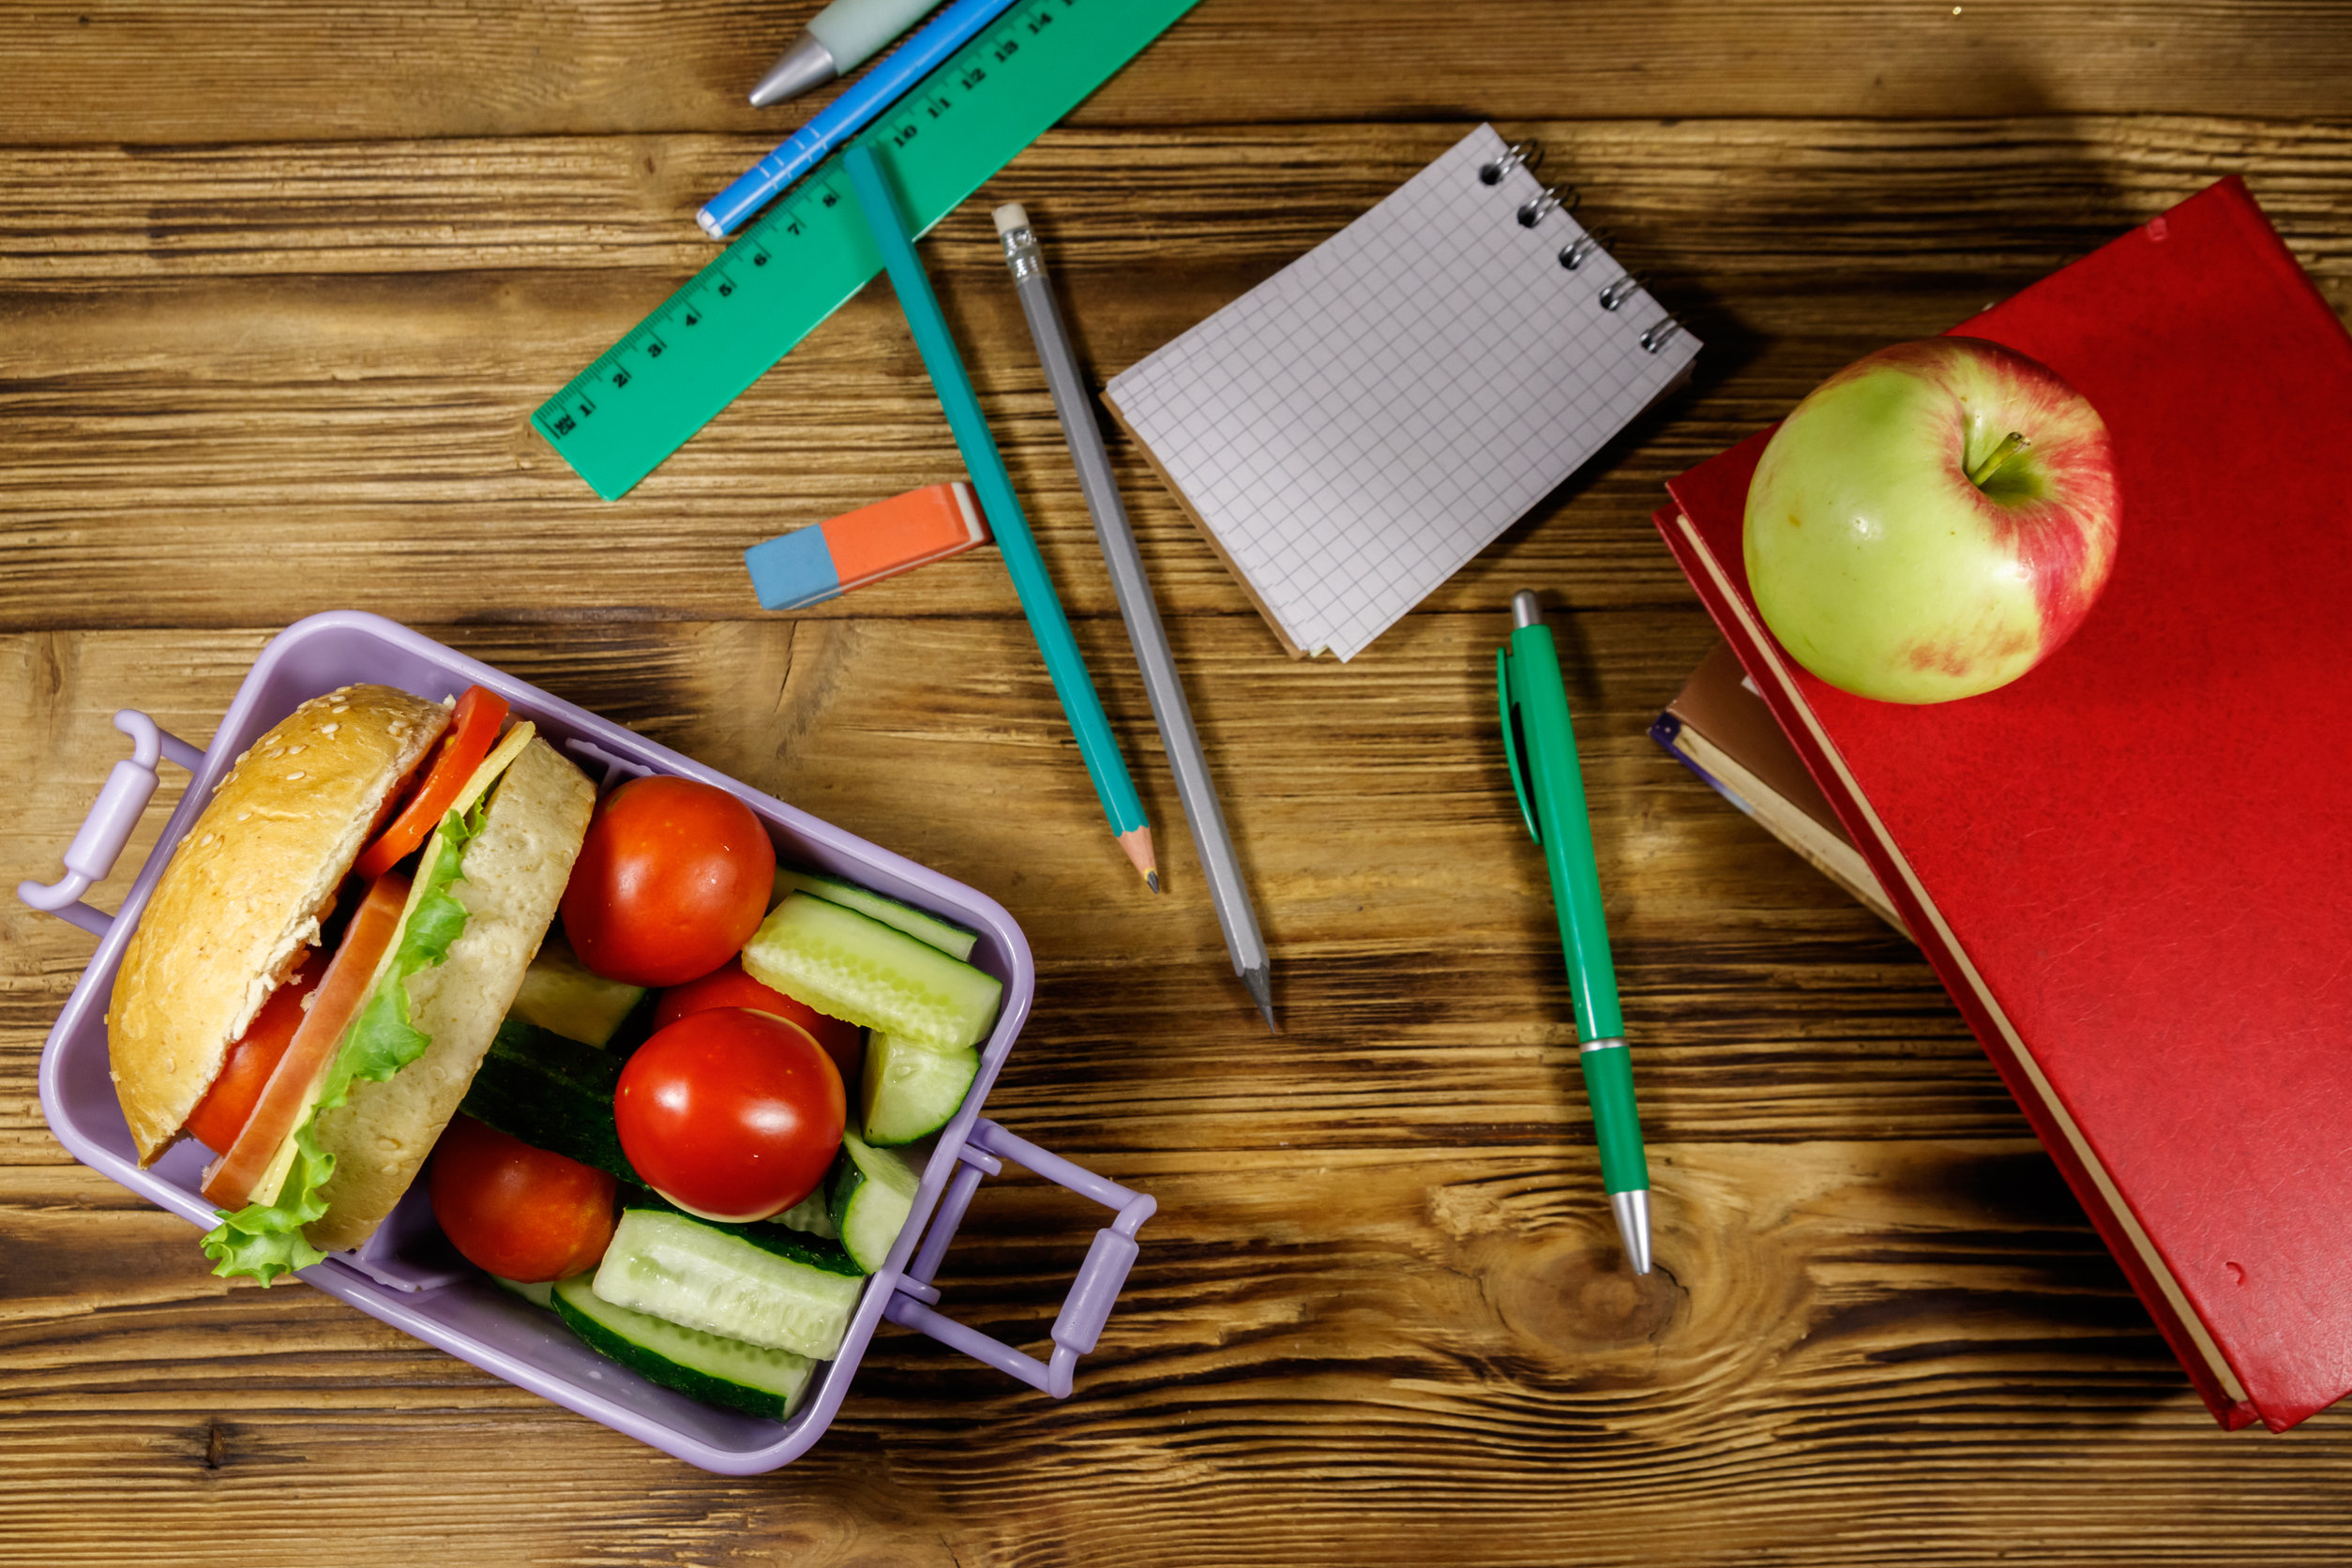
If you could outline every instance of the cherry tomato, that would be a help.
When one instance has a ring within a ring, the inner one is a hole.
[[[564,927],[575,954],[591,972],[608,978],[647,987],[675,986],[709,973],[739,951],[763,919],[774,879],[775,847],[752,810],[731,793],[713,786],[674,776],[654,776],[626,782],[604,800],[590,826],[561,903]]]
[[[692,1013],[726,1006],[747,1007],[776,1015],[806,1028],[835,1063],[846,1086],[856,1079],[862,1059],[862,1033],[857,1026],[820,1013],[812,1007],[747,975],[738,957],[701,978],[663,991],[657,1001],[653,1024],[657,1031]]]
[[[628,1061],[615,1089],[615,1118],[622,1148],[638,1173],[672,1203],[705,1217],[729,1221],[763,1220],[802,1200],[820,1184],[841,1145],[847,1103],[839,1072],[806,1029],[773,1015],[739,1006],[694,1012],[653,1035]]]
[[[217,1153],[226,1153],[249,1121],[267,1083],[305,1018],[303,1003],[326,969],[314,949],[305,954],[299,968],[268,997],[243,1036],[231,1046],[222,1069],[184,1125],[201,1142]]]
[[[429,1193],[442,1230],[465,1258],[494,1275],[521,1282],[559,1281],[596,1265],[614,1232],[617,1183],[612,1175],[527,1144],[460,1113],[443,1133],[432,1156]]]
[[[453,804],[463,786],[493,748],[509,708],[504,699],[477,685],[462,693],[438,743],[421,784],[388,827],[361,855],[354,869],[363,878],[375,879],[419,847]]]

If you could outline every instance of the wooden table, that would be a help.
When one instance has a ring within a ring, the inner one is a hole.
[[[1056,1405],[918,1337],[885,1329],[830,1436],[783,1473],[713,1478],[481,1375],[309,1289],[228,1288],[206,1274],[190,1231],[66,1157],[35,1104],[36,1056],[92,941],[0,900],[0,1560],[31,1564],[914,1564],[2340,1562],[2352,1555],[2352,1418],[2330,1412],[2285,1439],[2217,1431],[1918,956],[1658,751],[1643,732],[1712,635],[1647,520],[1665,478],[1759,426],[1866,347],[1942,328],[2228,172],[2241,173],[2338,311],[2352,308],[2352,6],[1545,0],[1459,7],[1211,0],[943,225],[926,249],[1160,831],[1169,894],[1144,896],[1102,827],[997,558],[980,552],[790,619],[755,613],[738,555],[747,543],[961,470],[893,302],[870,289],[623,505],[599,504],[524,424],[529,411],[707,256],[690,212],[792,122],[740,99],[811,5],[128,4],[19,0],[0,38],[0,881],[45,878],[115,756],[119,705],[202,739],[276,627],[335,605],[400,619],[995,895],[1025,924],[1043,971],[1036,1013],[989,1105],[1005,1124],[1159,1198],[1133,1281],[1073,1400]],[[1228,968],[987,210],[1017,197],[1040,218],[1083,355],[1098,379],[1126,366],[1349,219],[1481,117],[1534,139],[1708,345],[1696,382],[1351,665],[1290,663],[1124,443],[1126,490],[1273,941],[1284,1033],[1269,1039]],[[1517,586],[1545,590],[1567,647],[1657,1182],[1659,1274],[1622,1273],[1598,1184],[1545,888],[1499,762],[1488,665]],[[942,1282],[957,1313],[1034,1344],[1097,1220],[1053,1188],[1012,1178],[987,1187]]]

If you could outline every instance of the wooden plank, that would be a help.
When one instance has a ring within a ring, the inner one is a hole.
[[[853,1549],[894,1561],[1357,1561],[1374,1540],[1462,1560],[1536,1562],[1572,1527],[1598,1562],[1737,1539],[1832,1563],[1892,1561],[1876,1522],[1893,1502],[1943,1519],[1941,1553],[1906,1545],[1910,1561],[1961,1563],[2016,1517],[1971,1465],[2024,1441],[2067,1456],[2031,1514],[2042,1561],[2096,1549],[2123,1498],[2151,1508],[2188,1465],[2266,1510],[2352,1453],[2325,1425],[2299,1443],[2293,1473],[2219,1439],[1926,973],[1903,946],[1652,748],[1639,729],[1710,635],[1692,612],[1575,619],[1575,678],[1632,1017],[1660,1021],[1642,1056],[1666,1271],[1647,1287],[1618,1274],[1577,1095],[1546,912],[1472,687],[1493,617],[1415,616],[1408,656],[1330,682],[1268,654],[1241,621],[1185,626],[1204,714],[1276,942],[1288,1033],[1269,1043],[1232,989],[1197,890],[1179,873],[1163,900],[1102,896],[1124,887],[1009,622],[956,621],[432,628],[461,647],[998,892],[1044,957],[1042,1002],[989,1110],[1018,1130],[1159,1197],[1141,1265],[1074,1403],[1055,1408],[918,1338],[887,1332],[834,1434],[781,1484],[692,1474],[306,1290],[228,1288],[204,1274],[188,1230],[47,1150],[22,1109],[0,1131],[0,1256],[45,1262],[0,1273],[0,1406],[10,1412],[0,1520],[36,1561],[94,1561],[135,1536],[157,1562],[315,1560],[316,1538],[270,1504],[289,1488],[398,1523],[339,1540],[337,1561],[388,1561],[436,1531],[561,1561]],[[27,782],[0,857],[38,863],[121,750],[106,716],[132,701],[201,740],[265,633],[38,633],[0,640],[0,771]],[[1033,1343],[1098,1220],[1042,1183],[1012,1177],[986,1188],[942,1282],[959,1317]],[[26,1107],[34,1046],[89,941],[13,910],[1,915],[0,1107]],[[1120,682],[1113,716],[1134,734],[1140,698]],[[1565,1440],[1581,1459],[1566,1492],[1555,1456]],[[86,1494],[104,1478],[105,1524],[93,1530]]]
[[[701,1560],[864,1552],[881,1560],[1007,1563],[1434,1560],[1550,1564],[1572,1534],[1578,1562],[1726,1561],[1725,1546],[1828,1564],[1978,1563],[1998,1545],[2054,1562],[2204,1560],[2261,1545],[2265,1560],[2320,1563],[2339,1543],[2301,1523],[2308,1488],[2342,1483],[2352,1445],[2325,1425],[2284,1450],[2213,1434],[2113,1270],[2027,1145],[1914,1142],[1673,1148],[1670,1273],[1644,1286],[1616,1273],[1590,1186],[1518,1151],[1257,1153],[1245,1177],[1226,1162],[1147,1164],[1125,1172],[1163,1199],[1133,1284],[1073,1402],[1057,1407],[915,1337],[887,1330],[832,1436],[782,1477],[737,1482],[698,1474],[483,1379],[311,1292],[290,1289],[0,1324],[0,1398],[13,1413],[0,1517],[32,1561],[100,1561],[102,1545],[138,1540],[155,1563],[317,1560],[321,1525],[288,1516],[292,1496],[382,1525],[337,1533],[334,1561],[390,1563],[425,1538],[558,1561]],[[1081,1249],[1071,1209],[1033,1182],[989,1186],[942,1284],[957,1309],[987,1330],[1033,1338]],[[2228,1510],[2179,1510],[2188,1488],[2233,1500]],[[88,1504],[102,1475],[106,1517],[94,1529]]]
[[[2227,0],[2207,5],[2013,0],[1861,8],[1829,0],[1598,0],[1575,6],[1526,0],[1431,11],[1398,0],[1296,0],[1281,7],[1208,0],[1075,116],[1088,126],[1414,119],[1471,113],[1513,118],[1833,114],[1890,118],[2140,111],[2300,117],[2345,114],[2352,44],[2340,7],[2308,0]],[[196,143],[251,138],[295,141],[734,130],[781,139],[805,110],[753,111],[744,95],[815,8],[814,0],[748,6],[628,0],[556,10],[435,0],[322,9],[292,0],[146,8],[104,0],[28,0],[0,14],[0,55],[42,66],[18,75],[0,109],[0,143]]]
[[[1038,1004],[1079,1051],[1114,1048],[1138,1019],[1177,1014],[1217,1038],[1263,1041],[1227,962],[1135,671],[1100,621],[1080,628],[1163,845],[1168,891],[1157,898],[1129,890],[1050,692],[1018,621],[583,625],[552,641],[534,627],[429,627],[459,647],[999,897],[1021,923],[1052,985]],[[1487,1046],[1524,1064],[1572,1044],[1540,860],[1524,842],[1481,681],[1504,621],[1500,613],[1420,617],[1400,631],[1409,653],[1378,672],[1346,671],[1343,690],[1261,646],[1252,623],[1221,619],[1182,628],[1179,652],[1274,948],[1292,1049],[1347,1051],[1369,1026],[1418,1051],[1457,1048],[1462,1029],[1522,1019]],[[1828,1058],[1922,1024],[1964,1048],[1916,955],[1666,757],[1643,731],[1712,636],[1701,614],[1659,621],[1608,614],[1564,623],[1606,859],[1623,960],[1677,999],[1772,971],[1787,941],[1816,947],[1839,986],[1929,998],[1924,1018],[1871,1020],[1855,995],[1844,1043],[1803,1021],[1816,1002],[1792,993],[1789,1037]],[[0,768],[26,782],[23,807],[0,822],[7,861],[45,877],[126,742],[109,723],[116,707],[139,706],[190,741],[204,741],[266,634],[167,632],[24,635],[0,641],[13,710],[0,716]],[[31,1036],[53,1016],[92,939],[10,903],[0,907],[8,957],[0,1023]],[[175,782],[151,809],[116,878],[93,896],[109,908],[176,797]],[[1725,1033],[1700,1017],[1692,1038],[1718,1049],[1754,1049],[1775,1033]],[[1453,965],[1478,978],[1453,988],[1505,1010],[1457,1012],[1439,1001]],[[1399,990],[1433,996],[1400,1014]],[[1963,1048],[1974,1093],[1989,1085]]]
[[[723,167],[722,143],[687,137],[658,157],[625,141],[0,155],[0,312],[8,346],[0,406],[8,461],[0,471],[0,626],[255,626],[337,602],[424,621],[753,615],[739,551],[761,538],[961,470],[893,303],[870,290],[621,505],[598,503],[523,423],[536,403],[665,294],[705,251],[684,236],[688,181],[648,193],[640,163]],[[1876,343],[1936,330],[2094,247],[2226,171],[2241,170],[2338,309],[2352,307],[2352,130],[2230,121],[2110,119],[2085,122],[1553,124],[1531,127],[1654,287],[1710,343],[1697,384],[1549,501],[1430,601],[1449,612],[1496,602],[1522,579],[1559,585],[1582,608],[1688,604],[1687,591],[1646,521],[1664,479],[1781,413],[1820,376]],[[1102,374],[1136,360],[1348,220],[1462,129],[1429,125],[1184,135],[1070,132],[1051,137],[989,193],[1025,196],[1052,230],[1055,265],[1087,360]],[[980,201],[955,216],[927,247],[1028,505],[1074,615],[1113,613],[1084,510]],[[1155,583],[1170,613],[1247,617],[1242,594],[1123,442],[1117,455]],[[808,613],[1009,616],[1018,609],[993,555],[982,551]],[[1119,206],[1052,199],[1052,188],[1098,188],[1116,171]]]
[[[1349,668],[1284,662],[1232,585],[1123,447],[1123,478],[1274,942],[1286,1033],[1270,1040],[1230,977],[981,202],[927,248],[1160,830],[1168,895],[1141,896],[1104,833],[994,559],[969,556],[790,621],[753,615],[737,557],[746,543],[959,469],[887,298],[862,299],[624,505],[596,504],[522,425],[531,407],[708,256],[687,215],[803,113],[753,113],[738,94],[817,1],[515,9],[467,4],[124,8],[30,0],[1,16],[0,215],[0,868],[44,878],[124,744],[107,717],[128,703],[202,741],[273,628],[329,604],[375,607],[1002,897],[1040,954],[1040,1001],[988,1108],[1011,1128],[1159,1198],[1137,1271],[1071,1402],[1052,1403],[922,1338],[886,1328],[829,1437],[780,1476],[709,1477],[482,1375],[311,1290],[231,1287],[206,1274],[189,1229],[66,1156],[36,1103],[38,1052],[93,942],[0,901],[0,1561],[29,1564],[822,1563],[953,1568],[1385,1562],[1859,1565],[2341,1563],[2352,1533],[2327,1503],[2352,1480],[2352,1425],[2329,1412],[2283,1441],[2217,1432],[1917,955],[1651,746],[1640,731],[1712,636],[1646,522],[1664,478],[1762,423],[1862,349],[1945,326],[2225,173],[2242,173],[2338,312],[2352,315],[2352,25],[2334,0],[1849,6],[1834,0],[1520,0],[1459,8],[1212,0],[990,188],[1037,213],[1088,364],[1119,369],[1348,221],[1482,115],[1530,136],[1710,347],[1697,383]],[[1485,670],[1510,589],[1550,594],[1567,653],[1659,1190],[1659,1275],[1622,1274],[1596,1182],[1547,904],[1496,757]],[[985,1185],[940,1283],[958,1318],[1035,1349],[1100,1213],[1013,1171]],[[179,784],[171,769],[129,856],[144,854]]]

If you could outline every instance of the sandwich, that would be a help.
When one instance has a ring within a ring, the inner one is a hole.
[[[203,1243],[219,1275],[273,1279],[365,1242],[402,1197],[464,1095],[555,913],[596,803],[591,782],[526,722],[505,726],[506,704],[481,686],[445,705],[384,686],[357,684],[305,702],[237,759],[172,856],[125,953],[107,1012],[112,1077],[142,1165],[192,1136],[214,1153],[202,1184],[221,1220]]]

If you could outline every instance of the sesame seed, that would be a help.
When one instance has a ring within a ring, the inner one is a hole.
[[[288,781],[297,781],[307,776],[303,770],[295,770],[285,776]]]

